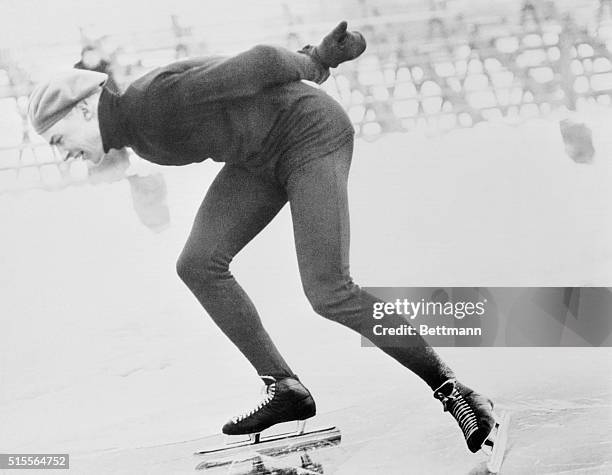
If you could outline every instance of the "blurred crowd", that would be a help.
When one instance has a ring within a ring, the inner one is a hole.
[[[593,0],[588,3],[589,22],[578,20],[584,9],[561,10],[558,2],[547,0],[525,0],[515,3],[512,17],[487,10],[478,16],[467,15],[456,0],[423,0],[426,9],[403,11],[401,2],[355,0],[352,27],[360,29],[368,39],[368,52],[361,59],[337,69],[323,88],[346,107],[359,135],[368,138],[419,127],[441,130],[471,126],[483,120],[521,120],[562,107],[574,111],[583,100],[609,103],[612,86],[602,78],[612,70],[612,0]],[[139,75],[163,63],[210,52],[206,36],[173,14],[168,20],[170,41],[140,49],[128,44],[119,44],[108,36],[93,35],[81,28],[81,56],[75,55],[73,67],[108,73],[108,87],[118,93]],[[0,171],[22,167],[35,167],[52,161],[32,133],[25,118],[25,103],[33,82],[30,72],[24,70],[9,52],[0,50],[0,97],[13,102],[21,129],[20,142],[5,143],[0,129]],[[283,20],[286,28],[275,42],[296,49],[322,35],[330,24],[312,24],[283,3]],[[128,152],[120,152],[102,167],[81,173],[80,180],[115,179],[123,177],[129,164]],[[23,157],[34,150],[29,162]]]

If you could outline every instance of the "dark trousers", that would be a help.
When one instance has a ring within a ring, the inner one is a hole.
[[[226,164],[212,183],[198,212],[190,235],[177,264],[177,272],[219,327],[249,360],[259,374],[280,377],[294,375],[268,335],[252,302],[230,272],[229,265],[234,256],[268,224],[288,201],[290,204],[299,269],[304,291],[314,310],[319,314],[359,332],[364,318],[371,318],[372,304],[379,300],[359,288],[352,280],[349,270],[349,215],[347,183],[352,158],[353,142],[351,138],[339,149],[295,167],[287,173],[286,183],[281,183],[274,177],[256,173],[242,166]],[[377,346],[422,378],[430,387],[435,388],[454,375],[423,340],[421,346],[404,348],[386,347],[371,339]]]

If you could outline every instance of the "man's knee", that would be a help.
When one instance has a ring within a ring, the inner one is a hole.
[[[225,275],[229,273],[229,263],[219,256],[213,253],[209,254],[205,253],[201,255],[197,255],[184,251],[179,257],[176,263],[176,269],[177,273],[183,282],[190,288],[204,286],[224,278]]]
[[[314,311],[325,318],[342,323],[346,325],[357,316],[360,312],[359,288],[349,279],[348,280],[334,283],[330,282],[326,283],[322,282],[311,283],[304,286],[305,293]]]

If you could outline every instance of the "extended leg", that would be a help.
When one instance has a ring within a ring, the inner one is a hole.
[[[299,267],[305,292],[315,311],[321,315],[344,325],[358,332],[362,332],[361,323],[371,316],[372,303],[381,301],[362,290],[352,281],[349,270],[349,213],[347,191],[347,182],[352,156],[352,141],[345,146],[326,156],[309,162],[291,173],[288,179],[287,188],[291,208]],[[418,337],[420,343],[419,347],[386,347],[375,340],[371,341],[403,365],[419,375],[433,390],[454,376],[452,372],[441,360],[433,349]],[[397,316],[389,316],[387,321],[390,326],[407,322]]]
[[[298,262],[305,292],[314,308],[319,314],[361,333],[400,363],[422,378],[434,391],[434,397],[442,401],[444,407],[456,420],[463,433],[470,451],[474,452],[482,447],[495,425],[491,401],[455,380],[452,372],[425,341],[416,335],[411,343],[416,346],[397,347],[385,345],[385,340],[378,341],[361,324],[371,318],[372,305],[380,300],[362,290],[352,281],[349,271],[349,224],[347,190],[347,180],[352,154],[352,142],[344,147],[331,154],[309,162],[291,173],[287,185],[293,220]],[[398,315],[387,315],[386,319],[390,327],[408,323]]]

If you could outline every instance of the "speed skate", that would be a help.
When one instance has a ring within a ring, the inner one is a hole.
[[[282,459],[289,455],[296,454],[300,456],[302,461],[309,460],[308,454],[316,450],[339,445],[341,440],[341,431],[336,427],[326,427],[305,431],[305,421],[299,421],[295,430],[287,432],[278,432],[282,426],[275,426],[274,430],[242,436],[227,436],[226,444],[221,446],[206,448],[193,454],[203,460],[196,466],[196,470],[207,470],[232,465],[242,464],[251,462],[255,464],[262,463],[273,465],[277,460],[282,466]]]

